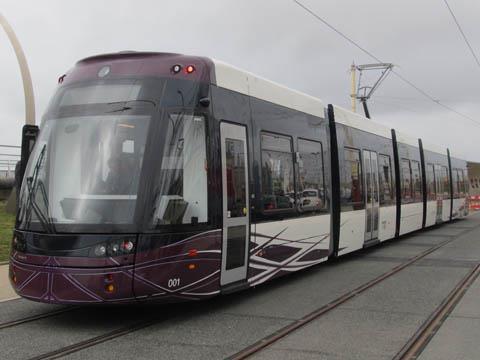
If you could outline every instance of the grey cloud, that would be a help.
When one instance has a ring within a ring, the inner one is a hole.
[[[289,0],[259,0],[163,1],[94,1],[70,2],[58,0],[30,1],[23,0],[7,1],[0,0],[0,9],[13,26],[22,44],[31,68],[37,104],[37,115],[42,113],[56,87],[56,80],[79,59],[95,54],[129,49],[134,50],[167,51],[212,56],[285,85],[349,108],[349,67],[352,61],[367,63],[373,61]],[[479,85],[480,69],[469,54],[442,0],[411,0],[399,1],[367,0],[360,2],[351,0],[323,1],[304,0],[305,4],[385,61],[396,63],[399,72],[437,98],[480,122]],[[391,75],[384,83],[371,103],[371,111],[376,120],[427,140],[451,147],[471,159],[480,161],[477,142],[480,127],[423,99],[421,95]],[[0,143],[18,143],[23,112],[23,96],[19,73],[12,50],[4,34],[0,33],[1,74],[0,97],[2,101]],[[480,3],[467,0],[457,0],[450,2],[474,48],[480,53],[480,30],[478,26]]]

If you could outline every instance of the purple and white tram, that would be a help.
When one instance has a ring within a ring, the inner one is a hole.
[[[59,80],[59,86],[42,120],[40,133],[36,127],[24,127],[21,164],[18,178],[22,180],[10,264],[10,276],[13,287],[20,296],[40,302],[71,304],[114,303],[149,301],[169,302],[200,299],[257,285],[266,281],[404,234],[468,215],[466,162],[450,154],[449,149],[432,146],[333,105],[325,106],[320,100],[276,84],[213,59],[164,53],[129,52],[91,57],[79,62]]]

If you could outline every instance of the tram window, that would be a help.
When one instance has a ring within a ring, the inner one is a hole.
[[[299,184],[298,188],[299,192],[298,209],[301,212],[316,211],[326,208],[323,169],[323,159],[322,144],[318,142],[301,139],[298,140],[299,162]]]
[[[48,184],[52,192],[49,200],[50,214],[58,223],[70,223],[75,222],[88,224],[109,223],[121,224],[131,222],[135,210],[137,193],[149,126],[150,117],[143,115],[121,115],[115,116],[89,115],[84,117],[76,116],[62,118],[61,120],[50,120],[45,123],[45,134],[49,136],[50,157],[47,164],[39,169],[44,177],[49,176]],[[129,152],[123,151],[125,142],[128,148]]]
[[[467,184],[465,180],[464,172],[463,170],[459,170],[461,183],[461,197],[465,197],[467,192]]]
[[[168,125],[164,142],[163,154],[161,162],[161,170],[154,192],[156,201],[153,218],[154,225],[185,224],[207,223],[207,171],[205,122],[203,117],[191,115],[173,113],[169,114]]]
[[[344,175],[341,181],[341,193],[342,211],[355,210],[363,209],[364,205],[360,159],[360,150],[355,149],[345,148],[344,153],[345,166],[344,167]]]
[[[265,212],[282,210],[293,210],[295,205],[294,173],[292,147],[290,137],[273,134],[262,133],[261,138],[262,178],[262,197],[263,209]]]
[[[391,168],[390,156],[380,154],[378,157],[379,164],[380,200],[380,205],[389,205],[393,203],[393,193],[392,189],[393,189],[392,183]]]
[[[245,154],[244,141],[225,138],[226,154],[227,195],[227,201],[228,217],[241,217],[246,216],[247,212],[246,205],[246,190],[245,167]]]
[[[141,85],[135,84],[118,84],[114,85],[108,84],[110,85],[97,85],[77,87],[70,89],[64,93],[60,101],[60,106],[65,107],[74,105],[97,104],[106,103],[123,102],[137,99],[142,87]]]
[[[427,164],[426,168],[426,172],[427,192],[427,196],[428,200],[436,200],[435,180],[434,175],[434,165],[432,164]]]
[[[446,199],[450,198],[450,183],[448,175],[448,170],[446,166],[442,166],[442,173],[443,191],[444,199]]]
[[[459,178],[458,169],[453,169],[452,172],[452,177],[453,183],[452,181],[453,192],[453,196],[454,198],[458,198],[459,196]]]
[[[420,167],[420,163],[417,161],[413,161],[412,159],[411,163],[413,192],[414,194],[414,201],[417,202],[423,202],[422,189],[421,172]]]
[[[410,160],[406,159],[401,159],[401,183],[402,203],[409,203],[413,201],[412,175],[411,171]]]
[[[465,186],[463,176],[463,170],[460,169],[456,169],[457,181],[457,186],[458,192],[457,196],[460,198],[465,196]]]
[[[443,171],[442,166],[438,165],[435,165],[435,173],[436,189],[436,193],[437,199],[443,199],[444,193],[444,192],[443,185],[444,187],[443,180]]]

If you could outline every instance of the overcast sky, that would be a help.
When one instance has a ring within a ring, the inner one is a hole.
[[[96,54],[128,50],[171,52],[214,57],[282,84],[344,107],[350,107],[350,75],[348,71],[353,60],[358,64],[375,62],[303,10],[291,0],[242,0],[124,1],[0,0],[0,10],[14,29],[22,45],[30,67],[36,100],[37,124],[56,87],[57,79],[82,58]],[[480,69],[465,44],[443,0],[366,0],[360,1],[346,0],[324,1],[302,0],[304,4],[384,61],[394,63],[397,71],[435,98],[479,122],[475,124],[433,103],[394,76],[388,77],[371,100],[370,109],[372,118],[386,125],[451,149],[470,160],[480,161]],[[19,144],[24,115],[24,101],[21,77],[13,50],[5,34],[0,28],[0,52],[1,56],[0,79],[0,144]],[[448,0],[473,48],[480,57],[480,0]]]

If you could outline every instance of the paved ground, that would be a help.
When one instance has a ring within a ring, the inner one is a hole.
[[[16,298],[18,298],[18,297],[12,288],[8,277],[8,265],[0,265],[0,302]]]
[[[159,323],[150,327],[67,356],[66,359],[223,359],[300,318],[438,243],[451,239],[451,243],[347,302],[256,355],[257,359],[391,359],[468,271],[480,261],[480,213],[467,219],[443,226],[427,232],[422,232],[324,264],[253,289],[203,302],[160,306],[85,307],[52,317],[0,330],[0,345],[1,357],[7,359],[25,359],[96,336],[142,319],[150,319],[154,313],[160,317]],[[477,300],[480,293],[480,282],[477,280],[422,355],[421,359],[478,359],[477,345],[480,334],[480,305]],[[63,308],[18,299],[0,303],[0,323]]]

